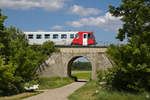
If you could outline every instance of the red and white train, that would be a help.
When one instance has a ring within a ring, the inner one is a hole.
[[[74,32],[76,31],[69,31],[67,32],[24,32],[26,36],[29,41],[29,44],[41,44],[49,40],[54,42],[56,46],[57,45],[84,45],[82,46],[95,45],[96,43],[95,37],[93,33],[94,32],[88,32],[90,31],[84,32],[78,31]]]

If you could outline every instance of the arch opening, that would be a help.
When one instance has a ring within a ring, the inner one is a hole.
[[[90,61],[85,57],[81,56],[78,56],[74,57],[69,61],[68,66],[68,71],[67,72],[68,76],[72,78],[76,81],[86,81],[91,80],[92,76],[92,65]]]

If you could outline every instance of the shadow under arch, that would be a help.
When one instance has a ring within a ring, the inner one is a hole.
[[[92,68],[92,62],[87,57],[84,57],[84,56],[75,56],[75,57],[73,57],[69,61],[67,66],[67,75],[75,80],[75,81],[78,81],[76,77],[74,77],[71,75],[71,66],[75,60],[82,57],[88,60],[88,62],[90,62],[91,65],[91,69],[94,69]],[[92,76],[92,75],[91,76]],[[91,78],[92,78],[92,77]]]

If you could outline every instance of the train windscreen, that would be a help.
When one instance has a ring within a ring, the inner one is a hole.
[[[88,39],[95,39],[93,34],[89,33],[88,34]]]

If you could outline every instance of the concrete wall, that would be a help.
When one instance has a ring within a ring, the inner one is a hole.
[[[73,62],[76,59],[80,57],[85,57],[90,63],[91,61],[92,69],[92,79],[96,79],[96,70],[101,69],[105,69],[112,66],[111,62],[107,56],[106,56],[104,52],[105,52],[107,48],[94,48],[90,47],[92,48],[60,48],[60,52],[58,53],[54,53],[50,56],[49,57],[47,61],[39,67],[37,71],[40,75],[41,77],[58,76],[62,77],[66,77],[71,75],[71,70],[70,66]]]

